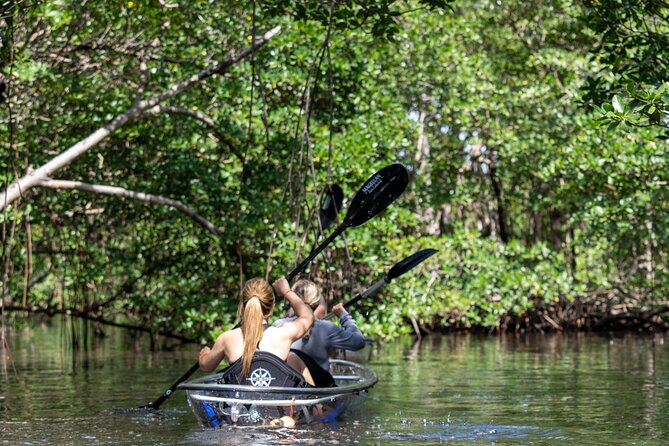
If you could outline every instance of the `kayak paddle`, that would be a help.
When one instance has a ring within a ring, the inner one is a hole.
[[[360,226],[384,210],[401,195],[408,185],[408,174],[406,168],[400,164],[392,164],[380,170],[367,180],[353,198],[343,222],[337,227],[333,233],[308,255],[306,259],[293,270],[286,278],[290,282],[298,274],[333,240],[347,228]]]
[[[401,195],[408,185],[408,174],[405,167],[400,164],[393,164],[380,170],[367,180],[354,197],[344,220],[328,238],[321,242],[319,246],[310,253],[308,257],[293,270],[286,278],[290,283],[297,274],[303,271],[318,254],[341,233],[347,228],[360,226],[375,216],[386,208]],[[157,399],[139,408],[156,410],[169,398],[180,383],[185,381],[199,369],[199,360]]]
[[[325,197],[319,210],[320,228],[319,232],[323,231],[329,227],[337,218],[337,216],[342,206],[343,198],[343,191],[338,184],[326,185]]]
[[[416,266],[437,252],[437,250],[431,249],[424,249],[413,254],[394,265],[388,272],[389,273],[362,293],[359,294],[350,300],[344,303],[344,307],[346,308],[366,298],[375,294],[381,287],[414,268]],[[334,317],[334,313],[329,313],[322,319],[328,320]]]
[[[323,235],[323,231],[329,227],[337,218],[340,209],[341,209],[343,198],[343,191],[339,185],[335,184],[331,185],[326,185],[325,196],[319,210],[318,221],[315,229],[316,233],[314,245],[312,251],[316,249],[317,244]]]
[[[163,402],[169,398],[176,389],[177,385],[186,380],[199,369],[199,360],[185,373],[155,400],[143,406],[139,407],[139,409],[150,409],[157,410]]]

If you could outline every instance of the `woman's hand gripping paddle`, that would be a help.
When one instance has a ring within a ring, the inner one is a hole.
[[[425,249],[415,253],[399,262],[392,267],[385,276],[362,293],[359,294],[350,300],[344,303],[344,307],[347,308],[363,299],[376,294],[381,287],[414,268],[416,266],[437,252],[437,250],[431,249]],[[333,313],[329,313],[322,319],[327,320],[331,319],[334,315]]]
[[[406,188],[408,184],[408,174],[405,167],[400,164],[393,164],[380,170],[366,181],[353,199],[344,220],[329,237],[311,252],[309,256],[292,271],[286,278],[290,282],[298,274],[303,271],[318,254],[341,233],[347,228],[360,226],[381,212],[397,199]],[[199,360],[158,398],[149,404],[140,407],[140,409],[156,410],[169,398],[180,383],[185,381],[199,369]]]

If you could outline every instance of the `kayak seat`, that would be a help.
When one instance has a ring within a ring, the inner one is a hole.
[[[241,378],[242,364],[241,358],[233,363],[223,371],[223,376],[218,380],[218,384],[251,385],[255,387],[309,387],[302,375],[295,370],[274,354],[262,351],[256,351],[253,357],[247,378]]]

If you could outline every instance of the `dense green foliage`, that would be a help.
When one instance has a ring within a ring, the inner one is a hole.
[[[391,335],[413,330],[411,320],[424,328],[499,327],[544,305],[601,302],[610,313],[620,306],[652,311],[662,307],[669,285],[666,254],[669,249],[666,122],[666,8],[659,2],[648,12],[644,1],[630,11],[616,2],[547,1],[538,3],[482,1],[280,2],[80,2],[53,0],[35,4],[18,1],[3,3],[0,78],[6,92],[0,105],[0,176],[5,185],[56,156],[132,106],[138,98],[151,97],[240,50],[277,24],[282,31],[246,60],[163,103],[171,109],[123,127],[52,177],[111,186],[180,200],[222,230],[217,237],[172,207],[79,191],[34,188],[7,208],[3,216],[4,306],[79,310],[96,317],[204,339],[233,324],[240,281],[248,277],[286,274],[315,244],[314,217],[325,183],[340,183],[348,201],[371,173],[392,162],[405,163],[413,180],[406,194],[382,215],[338,238],[309,271],[333,301],[370,286],[397,261],[421,248],[434,247],[441,252],[361,305],[355,316],[368,334]],[[614,14],[654,15],[653,30],[637,41],[621,35],[637,19]],[[196,112],[211,120],[195,119]]]
[[[666,115],[669,108],[669,66],[667,60],[669,53],[669,3],[662,0],[598,0],[594,1],[586,0],[585,5],[585,22],[598,38],[592,56],[602,63],[596,74],[589,78],[584,99],[591,105],[604,104],[599,110],[602,116],[602,121],[614,128],[621,124],[628,126],[658,126],[667,128]],[[664,137],[669,136],[665,130]]]

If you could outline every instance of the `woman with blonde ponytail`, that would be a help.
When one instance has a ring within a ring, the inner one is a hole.
[[[226,360],[234,365],[240,363],[242,368],[238,377],[233,377],[241,382],[247,379],[256,352],[266,352],[284,362],[294,353],[289,352],[291,344],[302,337],[312,326],[314,319],[313,312],[290,287],[286,279],[282,277],[274,282],[273,286],[263,279],[255,278],[247,281],[242,289],[238,310],[239,326],[223,333],[218,337],[212,348],[205,347],[201,350],[199,358],[200,368],[207,372],[215,370],[222,360]],[[273,289],[289,302],[296,316],[291,322],[278,327],[268,327],[268,321],[273,311],[275,302]]]

